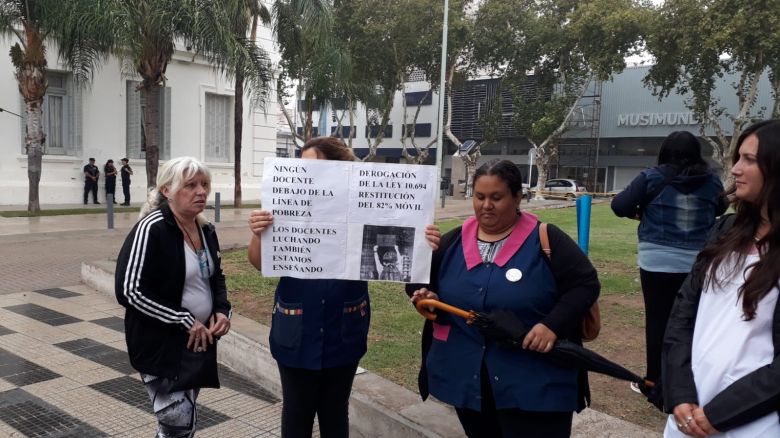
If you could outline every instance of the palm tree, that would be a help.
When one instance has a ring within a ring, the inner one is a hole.
[[[75,78],[79,81],[91,78],[97,59],[93,40],[85,38],[86,34],[73,28],[73,18],[88,2],[81,0],[64,1],[60,0],[0,0],[0,34],[15,37],[17,41],[11,48],[10,54],[20,92],[25,104],[26,126],[24,139],[28,162],[28,211],[32,213],[40,212],[39,185],[42,172],[42,159],[46,137],[42,125],[42,111],[43,99],[47,90],[47,75],[46,42],[51,39],[68,42],[69,51],[60,45],[58,54],[65,64],[73,68]]]
[[[301,140],[305,142],[313,136],[313,126],[312,113],[324,105],[328,101],[339,99],[349,100],[351,62],[343,47],[338,43],[333,27],[333,16],[330,2],[322,0],[276,0],[273,5],[274,15],[274,35],[278,44],[281,57],[277,82],[277,97],[281,110],[287,121],[296,144]],[[293,82],[296,86],[296,110],[302,112],[302,133],[298,135],[294,121],[285,107],[285,101],[291,97],[286,94],[288,88]],[[302,108],[298,108],[298,102],[302,102]]]
[[[240,62],[237,66],[235,74],[234,103],[234,207],[239,208],[242,202],[241,173],[241,160],[243,125],[243,105],[245,76],[243,62]],[[263,24],[269,24],[272,19],[268,10],[263,4],[261,0],[245,0],[233,5],[238,7],[231,13],[232,31],[239,38],[246,37],[247,26],[251,26],[250,35],[250,41],[256,45],[258,21],[262,20]]]
[[[245,32],[238,36],[231,25],[234,11],[246,5],[246,0],[93,0],[91,12],[80,20],[81,28],[89,29],[90,34],[104,35],[105,50],[121,58],[125,73],[139,75],[141,79],[138,89],[146,103],[143,113],[143,132],[146,150],[147,187],[155,186],[159,160],[160,104],[160,95],[166,82],[165,71],[176,50],[184,49],[203,57],[231,80],[240,68],[253,105],[261,105],[265,102],[271,77],[270,63],[265,52],[246,37]]]

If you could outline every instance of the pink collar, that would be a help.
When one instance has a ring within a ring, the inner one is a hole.
[[[496,265],[503,267],[522,245],[535,228],[538,221],[537,215],[526,212],[520,214],[516,225],[508,237],[507,241],[501,248],[494,260]],[[467,268],[469,270],[483,262],[477,245],[478,225],[476,218],[472,216],[465,221],[462,227],[462,240],[463,252]]]

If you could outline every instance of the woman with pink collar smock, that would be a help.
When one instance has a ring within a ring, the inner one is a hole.
[[[491,328],[479,329],[458,318],[441,313],[435,322],[426,322],[423,334],[423,361],[419,381],[421,395],[426,398],[428,393],[453,406],[468,437],[570,437],[573,412],[583,409],[590,400],[586,373],[556,365],[544,357],[557,339],[567,339],[580,343],[581,320],[598,297],[600,287],[595,269],[571,238],[553,225],[548,226],[551,255],[549,259],[542,250],[537,216],[518,211],[522,195],[522,179],[518,167],[510,161],[494,160],[481,166],[475,174],[473,204],[475,215],[464,222],[463,226],[444,235],[433,257],[430,285],[407,285],[413,302],[426,298],[437,299],[460,308],[489,314]],[[533,327],[525,337],[518,334],[518,326]]]

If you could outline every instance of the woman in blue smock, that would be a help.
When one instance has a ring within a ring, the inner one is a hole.
[[[309,438],[312,434],[314,416],[318,418],[321,436],[339,438],[349,436],[348,403],[352,384],[359,361],[366,352],[370,317],[370,304],[367,282],[361,281],[281,277],[276,290],[270,337],[271,353],[277,362],[281,379],[283,403],[281,432],[283,438]],[[349,161],[356,159],[351,150],[339,139],[332,137],[319,137],[308,140],[301,150],[301,158]],[[248,250],[248,259],[257,269],[261,269],[261,234],[274,222],[271,213],[265,210],[255,210],[250,215],[249,224],[252,235]],[[440,236],[438,227],[430,224],[426,230],[426,237],[430,245],[436,250]]]
[[[574,369],[557,366],[544,357],[558,338],[580,342],[581,321],[598,296],[600,287],[595,270],[587,258],[567,235],[553,225],[548,226],[551,255],[550,259],[542,252],[537,218],[532,214],[519,212],[522,179],[518,167],[510,161],[494,160],[481,166],[474,175],[473,204],[475,215],[442,237],[439,249],[434,252],[430,285],[408,285],[407,290],[413,302],[425,298],[437,299],[460,308],[487,313],[492,323],[491,330],[481,331],[459,318],[441,314],[434,323],[427,322],[423,335],[423,361],[419,381],[421,395],[425,398],[429,393],[454,407],[468,437],[568,437],[571,432],[572,412],[583,409],[589,400],[586,373]],[[532,328],[524,338],[517,334],[517,326]]]

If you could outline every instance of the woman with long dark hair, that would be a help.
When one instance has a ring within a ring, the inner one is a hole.
[[[706,247],[699,255],[674,304],[663,345],[664,406],[672,412],[664,435],[674,437],[686,435],[701,437],[721,433],[730,438],[780,436],[778,411],[780,395],[780,316],[777,304],[780,271],[780,119],[753,124],[740,135],[733,157],[734,165],[731,172],[735,182],[728,192],[733,198],[734,214],[725,216],[718,221]]]
[[[662,342],[666,325],[677,291],[682,284],[717,217],[723,213],[727,207],[722,184],[718,176],[713,173],[702,157],[700,143],[694,135],[686,131],[675,131],[665,138],[659,151],[657,165],[641,172],[628,187],[613,199],[611,206],[617,216],[638,219],[638,260],[645,310],[646,354],[646,379],[656,381],[660,375]],[[638,392],[638,387],[632,382],[632,389]]]

